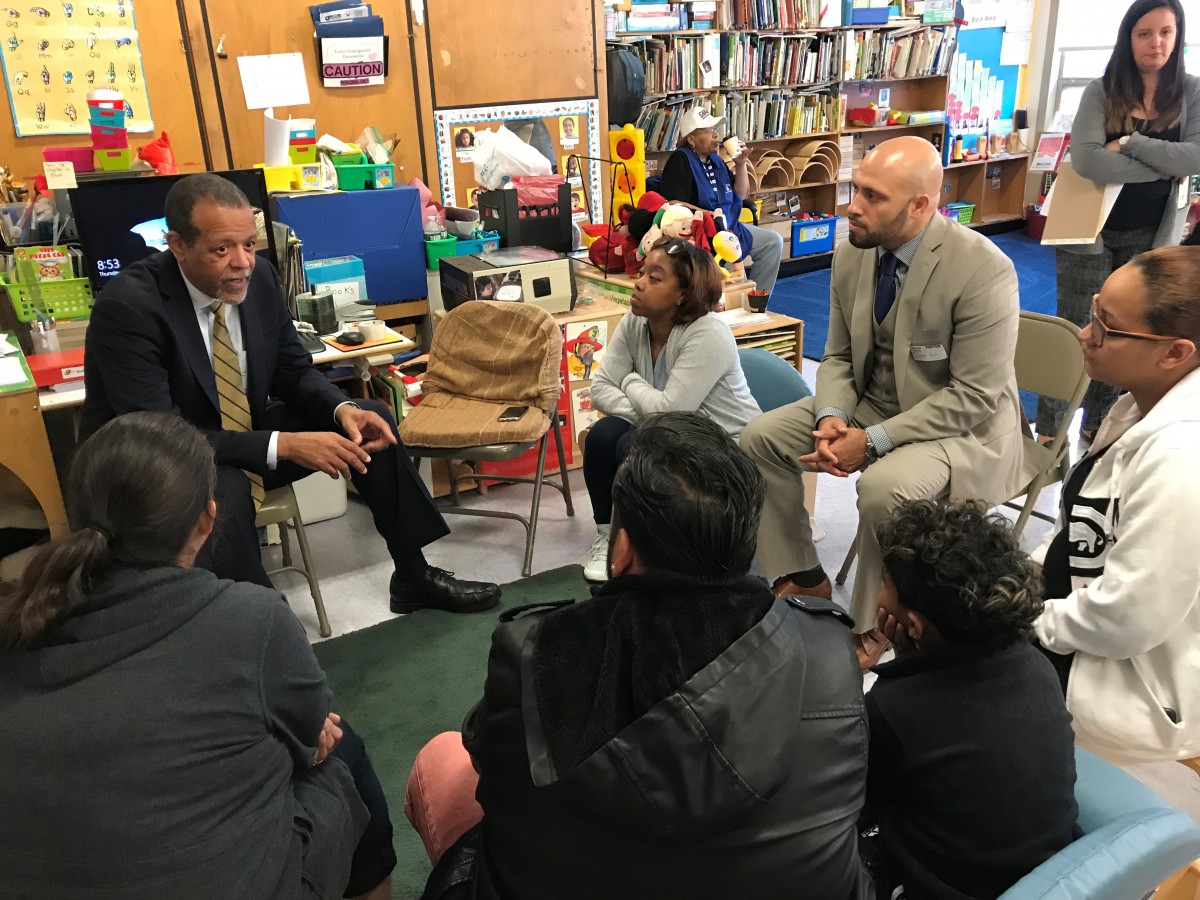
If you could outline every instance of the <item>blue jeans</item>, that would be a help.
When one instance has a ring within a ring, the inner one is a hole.
[[[607,416],[599,420],[589,430],[584,449],[583,473],[591,500],[595,522],[599,525],[611,524],[612,510],[612,486],[617,470],[628,454],[634,427],[629,421],[615,416]]]

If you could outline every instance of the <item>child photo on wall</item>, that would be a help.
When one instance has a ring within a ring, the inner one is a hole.
[[[581,184],[580,161],[578,156],[574,155],[567,155],[562,158],[561,167],[561,171],[566,180],[573,184]]]
[[[578,123],[576,116],[568,116],[559,118],[560,142],[564,148],[571,149],[577,145],[579,140]]]
[[[468,162],[472,161],[473,151],[475,145],[474,132],[474,128],[467,126],[460,126],[455,129],[454,143],[454,147],[457,159],[462,162]]]

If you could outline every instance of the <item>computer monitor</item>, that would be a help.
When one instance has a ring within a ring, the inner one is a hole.
[[[183,175],[143,176],[80,180],[78,186],[69,190],[71,208],[93,290],[98,293],[107,282],[137,260],[166,248],[164,206],[168,191]],[[266,247],[257,254],[278,267],[268,194],[261,168],[214,172],[239,187],[262,217],[260,224],[265,231]]]

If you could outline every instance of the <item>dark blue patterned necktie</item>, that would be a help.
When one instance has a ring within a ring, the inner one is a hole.
[[[892,252],[884,252],[880,260],[879,271],[875,297],[874,312],[876,322],[881,323],[887,316],[896,298],[898,285],[897,276],[898,259]]]

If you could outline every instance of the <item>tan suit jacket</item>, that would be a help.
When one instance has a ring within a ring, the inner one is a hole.
[[[989,239],[939,215],[930,222],[897,299],[894,358],[899,414],[881,423],[897,447],[919,441],[939,441],[951,465],[950,495],[998,503],[1010,499],[1035,475],[1036,465],[1025,465],[1022,446],[1023,422],[1013,367],[1019,315],[1017,279],[1012,263]],[[817,373],[816,408],[835,407],[852,416],[868,386],[874,346],[873,314],[877,259],[876,249],[857,249],[846,240],[838,245],[832,267],[830,323],[825,355]],[[913,356],[941,355],[933,347],[945,350],[945,359],[919,359]]]

